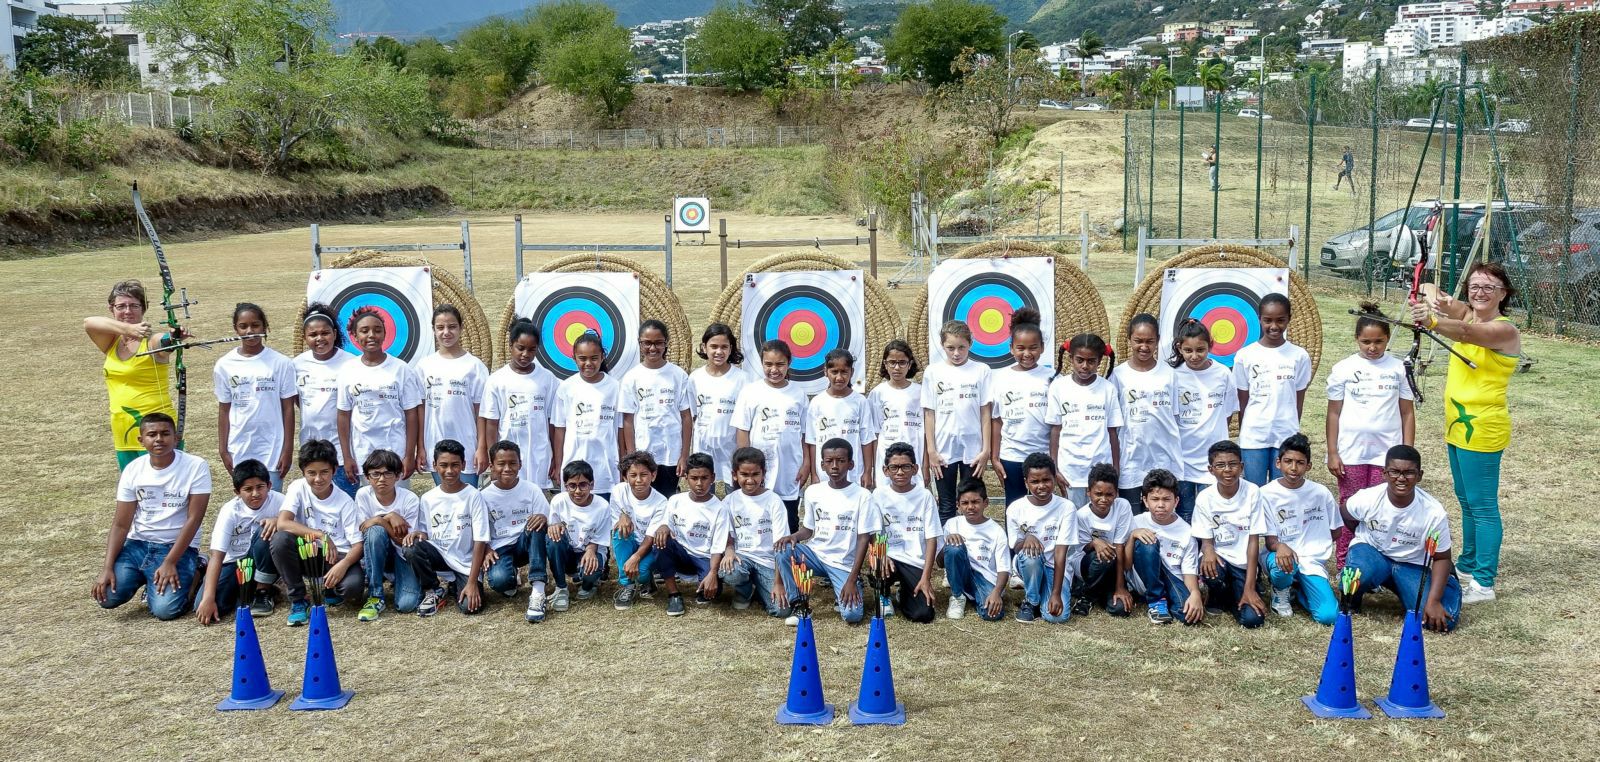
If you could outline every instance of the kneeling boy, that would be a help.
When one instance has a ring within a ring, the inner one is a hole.
[[[502,440],[491,447],[489,454],[493,480],[479,491],[489,513],[491,532],[485,559],[487,586],[508,598],[515,595],[519,587],[518,568],[526,565],[530,582],[543,588],[546,565],[545,550],[549,505],[542,491],[520,478],[522,466],[520,446],[508,440]]]
[[[1260,565],[1268,571],[1272,588],[1271,607],[1278,616],[1292,615],[1291,598],[1295,596],[1319,624],[1333,625],[1339,608],[1328,575],[1327,564],[1333,557],[1336,542],[1344,522],[1328,488],[1304,478],[1310,469],[1310,442],[1303,434],[1293,434],[1279,446],[1278,467],[1282,476],[1259,489],[1269,528],[1265,543],[1266,552]]]
[[[1201,548],[1200,574],[1208,592],[1208,607],[1232,611],[1238,623],[1246,628],[1259,628],[1264,622],[1265,606],[1257,592],[1259,543],[1268,529],[1259,497],[1259,486],[1241,478],[1243,470],[1242,449],[1229,439],[1212,444],[1208,452],[1208,467],[1217,482],[1196,495],[1192,531]]]
[[[661,575],[668,595],[667,612],[668,616],[680,616],[685,612],[683,598],[678,589],[678,575],[687,573],[700,576],[695,602],[703,605],[715,600],[719,592],[718,573],[732,533],[732,524],[725,506],[712,492],[715,478],[714,464],[710,456],[703,453],[693,453],[686,459],[684,480],[689,486],[689,492],[672,495],[650,529],[651,536],[644,541],[656,553],[655,568]]]
[[[787,529],[787,510],[782,500],[765,486],[766,460],[760,449],[743,446],[732,454],[732,475],[737,489],[724,500],[733,529],[734,547],[724,554],[718,576],[734,590],[733,608],[743,610],[758,596],[769,615],[773,617],[788,617],[787,595],[777,576],[776,557],[773,549],[777,540]]]
[[[376,621],[384,609],[383,586],[386,573],[393,576],[393,599],[396,610],[402,613],[416,612],[422,597],[422,590],[410,563],[402,559],[407,535],[423,523],[420,498],[408,488],[396,488],[402,472],[402,460],[395,452],[379,448],[370,453],[362,465],[362,472],[368,483],[355,493],[356,515],[364,517],[359,527],[363,541],[362,561],[367,585],[367,599],[358,615],[359,620],[365,622]]]
[[[491,532],[488,508],[477,489],[460,479],[465,466],[465,447],[454,439],[444,439],[435,444],[433,469],[441,483],[421,498],[424,525],[407,537],[406,555],[420,586],[425,592],[417,610],[418,616],[427,617],[435,615],[446,592],[441,585],[441,571],[453,574],[452,591],[459,612],[470,615],[480,613],[482,604],[479,577],[483,569]]]
[[[811,569],[827,575],[835,594],[838,611],[845,622],[856,625],[864,617],[863,594],[859,573],[868,532],[879,529],[872,523],[871,494],[848,479],[853,465],[853,447],[841,437],[825,441],[820,450],[821,466],[829,481],[808,486],[804,494],[805,515],[800,530],[778,539],[775,545],[779,573],[782,577],[787,598],[792,601],[799,593],[790,564],[803,562]],[[792,626],[798,625],[798,617],[792,615],[785,621]]]
[[[277,577],[269,552],[269,541],[276,528],[276,521],[284,500],[282,494],[271,489],[270,472],[259,460],[247,459],[235,465],[232,476],[236,497],[223,506],[214,523],[210,540],[210,558],[196,612],[200,624],[207,625],[220,621],[223,614],[233,611],[240,591],[236,572],[240,559],[248,559],[254,565],[253,580],[258,583],[253,601],[249,602],[251,616],[268,616],[273,610],[270,587]]]
[[[1142,485],[1142,499],[1147,512],[1135,515],[1128,542],[1124,547],[1125,564],[1134,571],[1133,580],[1147,602],[1149,620],[1157,625],[1173,622],[1172,607],[1176,605],[1186,625],[1195,625],[1203,621],[1205,612],[1199,585],[1199,552],[1190,527],[1176,512],[1179,499],[1177,478],[1164,469],[1154,469],[1147,474]]]
[[[570,608],[569,577],[577,576],[580,584],[577,597],[581,600],[593,599],[604,572],[612,528],[611,511],[608,501],[593,493],[594,473],[590,463],[574,459],[561,470],[564,493],[552,500],[547,537],[546,553],[554,588],[549,600],[550,608],[560,613]],[[545,615],[545,600],[531,593],[526,618],[529,623],[541,622]]]
[[[959,514],[944,523],[944,547],[939,559],[944,566],[951,594],[946,613],[946,618],[959,620],[963,618],[969,598],[976,606],[980,618],[986,621],[998,621],[1004,618],[1004,595],[1010,575],[1011,555],[1005,528],[985,515],[988,499],[985,485],[981,480],[969,479],[958,485],[957,508]]]
[[[1424,625],[1436,631],[1451,631],[1459,624],[1461,587],[1453,572],[1449,519],[1441,504],[1417,485],[1423,475],[1420,452],[1408,445],[1396,445],[1388,450],[1385,461],[1386,484],[1366,488],[1351,496],[1342,509],[1346,522],[1358,522],[1345,565],[1359,570],[1361,575],[1354,606],[1358,610],[1365,594],[1381,586],[1395,592],[1408,612],[1417,604],[1419,586],[1427,586],[1421,614]],[[1430,559],[1425,550],[1429,537],[1434,538],[1434,551]]]
[[[1073,581],[1070,587],[1072,615],[1080,616],[1090,614],[1094,602],[1101,601],[1110,615],[1121,617],[1129,616],[1133,602],[1125,584],[1127,565],[1121,549],[1126,542],[1132,526],[1132,510],[1126,499],[1120,496],[1118,470],[1107,463],[1096,463],[1089,469],[1087,485],[1087,503],[1076,510],[1061,531],[1061,535],[1075,534],[1075,553],[1069,556],[1067,545],[1058,542],[1054,588],[1046,611],[1060,611],[1065,570],[1073,571]]]
[[[307,623],[310,611],[297,539],[303,538],[310,542],[327,536],[336,552],[322,581],[327,605],[338,605],[346,598],[355,599],[365,586],[364,575],[350,572],[362,558],[364,542],[359,528],[361,523],[354,501],[345,493],[334,486],[333,477],[337,464],[337,451],[328,440],[310,440],[300,447],[299,462],[303,477],[290,485],[270,545],[274,566],[284,576],[292,609],[287,620],[288,626],[302,626]]]
[[[884,470],[890,480],[873,492],[872,503],[876,516],[875,521],[887,535],[891,574],[885,586],[900,589],[896,605],[901,615],[912,622],[929,623],[935,618],[935,602],[931,578],[941,534],[936,501],[931,492],[912,483],[918,466],[914,449],[909,443],[897,442],[886,448]],[[879,593],[888,598],[891,591],[885,590]]]

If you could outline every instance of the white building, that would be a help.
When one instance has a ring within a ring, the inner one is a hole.
[[[173,83],[171,66],[160,61],[159,46],[156,40],[133,27],[127,20],[127,13],[133,2],[113,2],[109,3],[57,3],[61,14],[88,21],[100,27],[101,31],[127,47],[129,63],[138,73],[144,87],[170,90],[181,84],[198,85],[221,82],[214,74],[207,74],[197,82]]]
[[[1482,15],[1476,3],[1463,0],[1452,0],[1447,2],[1417,3],[1398,6],[1396,13],[1396,22],[1400,23],[1444,16],[1473,17]]]
[[[1394,48],[1386,45],[1378,45],[1371,42],[1347,42],[1343,49],[1342,64],[1343,81],[1348,84],[1369,77],[1374,67],[1381,62],[1386,68],[1398,57]]]
[[[43,0],[0,0],[0,68],[8,70],[16,68],[16,54],[22,43],[22,38],[36,28],[39,18],[43,16],[56,14],[56,4]]]
[[[1525,16],[1503,16],[1495,19],[1484,20],[1478,27],[1472,39],[1481,40],[1506,35],[1518,34],[1533,29],[1537,24],[1531,19]]]
[[[1436,56],[1430,55],[1426,57],[1395,60],[1391,65],[1386,65],[1386,75],[1392,85],[1400,87],[1424,83],[1430,79],[1453,83],[1458,81],[1460,69],[1458,58],[1452,55]],[[1467,83],[1482,82],[1486,77],[1486,71],[1480,68],[1469,67],[1467,71]]]
[[[1386,30],[1384,38],[1384,46],[1392,49],[1398,58],[1415,58],[1430,48],[1427,33],[1421,27],[1414,24],[1398,24]]]
[[[1303,40],[1301,44],[1302,53],[1312,56],[1330,56],[1341,53],[1347,40],[1343,38],[1325,38],[1321,39]]]
[[[1600,0],[1511,0],[1504,5],[1504,15],[1509,16],[1537,16],[1562,11],[1569,13],[1576,13],[1594,11],[1600,8]]]

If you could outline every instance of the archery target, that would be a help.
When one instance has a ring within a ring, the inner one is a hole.
[[[680,197],[675,200],[674,221],[673,228],[675,233],[710,233],[710,205],[708,199],[702,197],[686,198]]]
[[[865,328],[863,321],[865,293],[861,270],[844,271],[798,271],[748,274],[742,303],[741,330],[744,345],[753,349],[770,340],[783,340],[791,349],[790,379],[806,394],[814,394],[826,388],[825,357],[833,349],[844,348],[855,357],[853,384],[859,391],[865,385]]]
[[[941,263],[929,278],[928,338],[930,362],[938,362],[945,359],[939,333],[945,323],[953,320],[965,323],[972,332],[971,358],[992,368],[1010,367],[1014,361],[1010,353],[1011,318],[1019,309],[1032,308],[1040,312],[1044,346],[1048,349],[1054,341],[1054,260],[1050,257],[1018,257],[1002,259],[952,259]],[[1044,357],[1040,363],[1049,365],[1051,358]]]
[[[414,363],[434,352],[434,341],[430,323],[433,309],[432,280],[429,267],[380,267],[318,270],[310,274],[306,294],[308,303],[326,302],[336,312],[344,339],[342,349],[352,354],[360,354],[347,331],[351,319],[358,310],[369,308],[375,309],[385,324],[385,352],[408,363]]]
[[[1206,326],[1212,337],[1211,358],[1231,368],[1234,356],[1242,348],[1258,340],[1261,335],[1259,308],[1261,299],[1271,293],[1288,294],[1288,270],[1281,268],[1174,268],[1165,270],[1161,299],[1160,316],[1162,335],[1170,338],[1181,320],[1193,317]]]
[[[599,335],[605,351],[605,367],[608,374],[619,375],[632,368],[638,360],[636,340],[639,323],[639,287],[637,275],[630,273],[585,272],[581,273],[533,273],[524,277],[515,291],[515,314],[532,320],[539,329],[540,343],[536,361],[562,380],[576,373],[577,366],[573,358],[573,343],[585,333],[591,331]]]

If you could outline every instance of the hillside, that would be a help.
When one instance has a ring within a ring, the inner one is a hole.
[[[452,30],[457,32],[489,16],[519,13],[549,0],[464,0],[457,2],[440,2],[436,0],[331,0],[338,17],[335,27],[338,33],[361,32],[413,36]],[[653,21],[703,15],[715,5],[714,0],[605,0],[605,4],[616,10],[620,24],[633,25]]]
[[[1270,30],[1287,25],[1290,32],[1297,32],[1304,24],[1304,17],[1317,7],[1319,0],[1295,0],[1295,5],[1287,9],[1261,3],[1208,0],[1047,0],[1022,24],[1045,44],[1077,38],[1085,30],[1095,30],[1110,45],[1121,45],[1141,36],[1158,34],[1165,23],[1235,19],[1254,19],[1261,29]],[[1383,30],[1393,22],[1397,1],[1377,0],[1372,2],[1348,2],[1331,18],[1326,18],[1319,36],[1365,39],[1381,37]],[[1358,18],[1363,11],[1372,11],[1366,20]],[[1160,14],[1151,14],[1156,7],[1165,7]]]

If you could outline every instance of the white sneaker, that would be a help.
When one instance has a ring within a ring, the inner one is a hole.
[[[1008,585],[1008,589],[1018,590],[1022,590],[1024,586],[1020,576],[1013,575],[1009,578]]]
[[[569,595],[569,591],[564,587],[558,587],[551,597],[551,609],[558,612],[563,612],[568,611],[570,606]]]
[[[525,614],[526,620],[530,623],[538,623],[543,621],[545,617],[545,595],[538,592],[530,592],[528,603]]]
[[[1291,589],[1278,590],[1274,589],[1271,596],[1271,607],[1274,613],[1282,617],[1287,617],[1292,615],[1291,599]]]
[[[1464,604],[1493,601],[1497,598],[1495,590],[1492,586],[1484,586],[1473,580],[1467,585],[1463,585],[1463,589],[1461,601]]]
[[[793,627],[797,627],[799,622],[799,617],[795,615],[791,615],[786,618],[784,622],[786,626]]]
[[[946,614],[947,619],[958,620],[963,618],[966,608],[966,600],[964,596],[952,596],[948,604]]]

